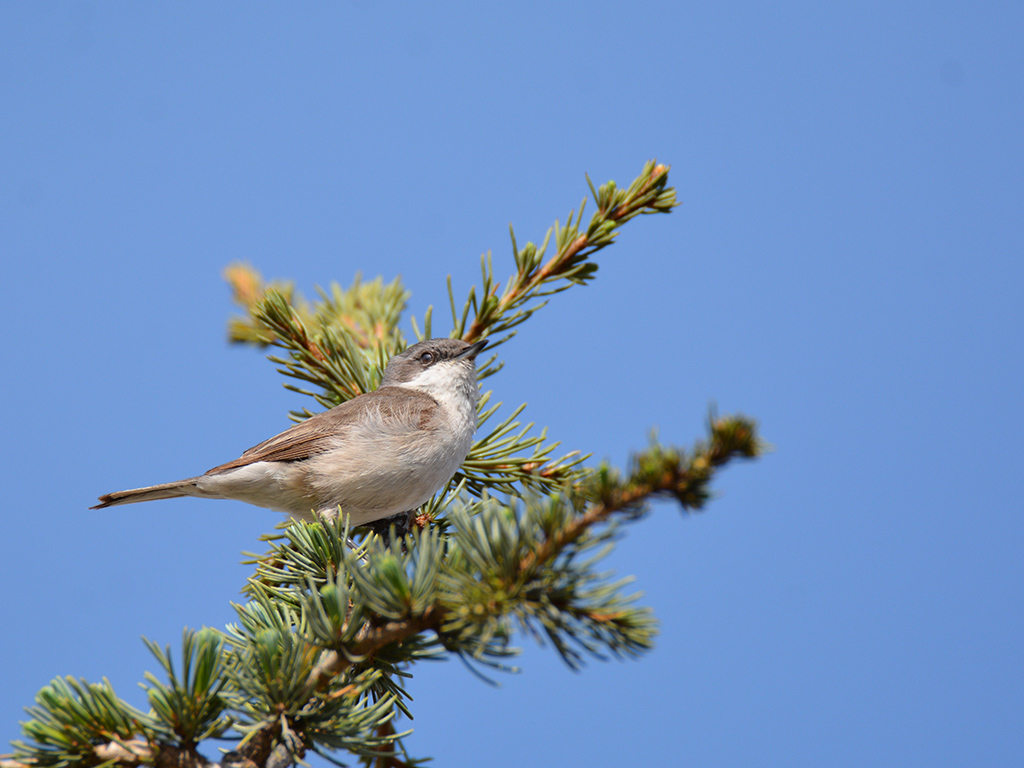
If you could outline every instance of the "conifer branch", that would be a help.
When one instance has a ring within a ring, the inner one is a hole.
[[[605,466],[595,472],[583,494],[599,499],[588,510],[551,536],[542,547],[528,554],[520,565],[524,572],[545,564],[594,525],[617,513],[637,513],[649,497],[668,494],[675,497],[685,509],[701,509],[709,497],[708,486],[715,470],[734,458],[753,458],[763,453],[764,445],[757,436],[755,423],[743,416],[717,418],[712,416],[709,425],[709,439],[707,443],[699,443],[688,457],[685,452],[654,444],[649,449],[634,456],[632,473],[625,483],[618,482],[611,467]]]
[[[58,677],[38,694],[23,730],[31,743],[15,742],[13,754],[0,756],[0,768],[132,768],[146,764],[162,768],[287,768],[312,750],[333,761],[329,753],[344,750],[379,768],[410,768],[420,762],[405,755],[393,718],[411,714],[403,682],[409,664],[449,654],[498,668],[517,651],[509,645],[516,629],[551,644],[569,666],[578,668],[586,657],[635,656],[651,648],[657,627],[652,614],[624,592],[627,580],[612,581],[594,567],[614,543],[620,522],[642,517],[650,499],[669,496],[688,511],[703,508],[715,473],[733,459],[755,457],[764,450],[753,421],[741,416],[709,418],[708,437],[688,451],[655,442],[634,456],[625,478],[607,464],[588,471],[577,451],[552,459],[558,444],[516,421],[523,406],[493,427],[487,427],[498,408],[487,391],[478,405],[478,440],[450,485],[416,513],[410,533],[400,537],[392,527],[389,543],[368,533],[354,550],[344,518],[295,524],[268,538],[269,552],[256,557],[236,626],[183,633],[181,667],[172,663],[170,651],[146,640],[167,681],[145,674],[149,712],[138,711],[116,696],[110,685]],[[334,285],[314,302],[306,302],[288,282],[265,283],[251,267],[233,264],[225,274],[245,315],[230,322],[229,339],[283,351],[270,358],[293,383],[285,385],[328,408],[376,388],[388,359],[407,346],[398,324],[410,296],[399,282],[355,280],[347,289]],[[482,285],[472,288],[460,312],[448,279],[453,335],[471,342],[489,335],[500,346],[554,294],[593,278],[598,267],[590,257],[613,241],[620,226],[640,214],[667,213],[676,205],[674,189],[667,186],[668,167],[650,161],[629,188],[590,185],[598,210],[582,229],[583,205],[549,230],[541,246],[512,244],[516,270],[501,291],[488,254],[481,259]],[[201,741],[233,735],[242,740],[216,764],[197,751]],[[432,308],[427,307],[422,326],[411,319],[416,337],[432,336]],[[479,365],[483,379],[502,367],[493,358]],[[311,415],[305,410],[291,414],[296,421]],[[553,237],[555,254],[544,260]]]
[[[669,167],[651,160],[627,189],[619,189],[612,180],[596,191],[587,178],[597,209],[583,233],[580,227],[586,200],[581,203],[578,213],[571,209],[564,227],[557,220],[539,248],[531,242],[520,250],[511,226],[510,231],[517,272],[508,279],[504,290],[499,297],[490,256],[481,259],[482,283],[479,300],[475,288],[471,289],[462,313],[457,313],[449,279],[449,291],[454,329],[453,334],[471,343],[493,334],[511,333],[492,342],[492,348],[500,345],[516,334],[511,330],[526,320],[547,302],[526,307],[530,300],[558,293],[576,284],[584,284],[596,274],[597,264],[589,260],[592,255],[612,243],[620,226],[640,214],[667,213],[677,205],[674,189],[667,186]],[[542,261],[553,232],[557,252],[547,262]],[[470,307],[474,313],[473,321],[467,324]],[[559,281],[565,281],[553,287],[548,286]]]
[[[528,578],[579,542],[593,527],[606,522],[615,514],[635,518],[649,498],[665,495],[674,496],[685,509],[700,509],[709,497],[709,485],[716,471],[735,458],[753,458],[763,453],[764,445],[757,436],[755,423],[742,416],[711,418],[708,441],[700,443],[690,452],[655,444],[633,458],[631,475],[623,481],[608,467],[602,468],[581,494],[598,499],[581,513],[568,514],[558,526],[546,532],[545,539],[516,562],[518,568],[502,577],[508,584]],[[351,641],[322,657],[310,681],[311,686],[320,689],[332,678],[344,672],[354,664],[362,663],[384,648],[428,630],[444,632],[447,619],[451,619],[452,605],[441,599],[408,617],[376,625],[364,624]],[[605,625],[625,617],[623,613],[593,611],[585,616],[596,624]],[[280,560],[284,549],[278,549],[266,556],[268,560]],[[354,567],[353,558],[339,552],[342,561]],[[370,554],[370,563],[384,556],[378,552]],[[415,548],[422,540],[413,540],[408,543]],[[299,576],[293,575],[289,580],[296,584]]]
[[[708,437],[689,452],[655,443],[634,457],[626,479],[606,465],[570,494],[521,510],[483,499],[474,511],[452,512],[446,533],[430,528],[407,536],[404,550],[389,549],[376,537],[355,552],[346,546],[347,528],[336,521],[291,525],[267,555],[257,560],[257,574],[250,586],[251,602],[238,608],[243,627],[229,629],[230,648],[221,653],[221,634],[208,630],[184,638],[184,675],[179,679],[167,655],[149,644],[170,678],[166,686],[149,675],[152,713],[143,715],[115,697],[108,686],[58,680],[42,693],[26,731],[41,747],[19,744],[2,768],[48,768],[72,763],[47,759],[74,749],[74,765],[169,766],[200,768],[210,762],[195,749],[198,734],[215,735],[229,725],[221,714],[231,711],[235,729],[247,734],[240,745],[221,762],[228,768],[269,766],[280,749],[285,761],[299,758],[321,738],[378,761],[392,758],[391,745],[401,736],[383,727],[405,693],[381,673],[399,661],[436,653],[424,633],[433,633],[446,650],[478,658],[507,655],[507,618],[517,616],[526,632],[549,639],[568,664],[579,667],[582,652],[601,657],[601,649],[633,655],[649,647],[654,628],[648,612],[629,606],[632,598],[619,596],[623,582],[602,585],[587,573],[600,554],[581,564],[579,555],[609,542],[615,527],[594,533],[599,525],[640,516],[648,499],[665,495],[676,498],[684,509],[700,509],[707,500],[712,476],[734,458],[754,458],[764,450],[753,422],[745,417],[711,417]],[[226,665],[227,679],[216,674],[217,666]],[[376,705],[364,698],[372,691]]]

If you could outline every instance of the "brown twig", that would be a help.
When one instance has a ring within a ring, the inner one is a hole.
[[[520,573],[530,572],[539,565],[547,563],[566,547],[581,536],[588,528],[605,520],[613,513],[637,506],[647,497],[660,490],[642,486],[619,492],[614,501],[592,505],[588,510],[557,531],[539,547],[525,556],[520,562]]]
[[[501,317],[527,295],[549,279],[558,276],[565,265],[573,263],[576,258],[591,242],[587,234],[581,234],[546,263],[531,274],[521,272],[515,276],[515,284],[503,295],[494,309],[484,314],[479,312],[468,329],[462,334],[462,340],[472,343],[484,337],[496,317]],[[644,198],[650,188],[669,172],[669,167],[660,164],[655,166],[641,187],[628,199],[608,211],[600,210],[595,216],[618,222],[650,204]],[[498,289],[496,285],[491,293]],[[481,307],[487,303],[482,301]]]

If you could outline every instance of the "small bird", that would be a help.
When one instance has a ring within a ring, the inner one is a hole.
[[[314,521],[321,515],[335,516],[339,507],[355,527],[418,508],[451,479],[469,453],[476,426],[476,406],[480,396],[474,360],[489,340],[469,344],[457,339],[438,338],[419,342],[389,360],[379,388],[310,418],[244,452],[240,457],[190,479],[102,495],[94,508],[185,496],[238,500],[288,514],[293,518]]]

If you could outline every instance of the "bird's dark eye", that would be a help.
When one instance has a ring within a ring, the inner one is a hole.
[[[430,352],[425,352],[420,355],[419,360],[424,365],[430,365],[434,360],[434,355]]]

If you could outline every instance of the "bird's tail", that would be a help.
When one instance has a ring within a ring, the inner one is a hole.
[[[189,478],[183,480],[141,488],[115,492],[103,495],[99,497],[100,504],[90,507],[90,509],[98,509],[116,505],[195,495],[191,491],[195,490],[195,484],[199,478]]]

